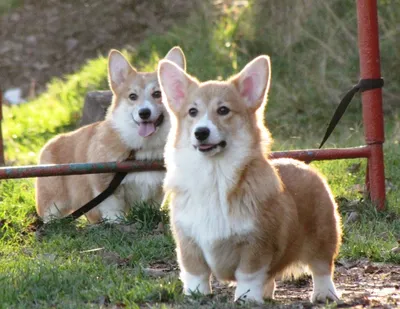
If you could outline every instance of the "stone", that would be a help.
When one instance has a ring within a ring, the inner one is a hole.
[[[87,125],[95,122],[104,120],[108,108],[111,104],[112,98],[112,92],[109,90],[105,91],[94,91],[88,92],[85,98],[84,107],[83,106],[82,117],[79,126]]]

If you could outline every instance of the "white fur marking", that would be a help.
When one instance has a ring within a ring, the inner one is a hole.
[[[62,209],[62,205],[61,207],[55,202],[54,202],[46,209],[43,218],[43,222],[46,223],[54,219],[59,218],[61,217],[62,213],[60,210]]]
[[[123,215],[124,205],[123,201],[120,201],[115,195],[111,195],[105,200],[97,206],[101,213],[102,219],[104,219],[110,222],[111,223],[115,223],[119,221],[122,217]],[[101,193],[96,190],[94,190],[94,195],[96,196],[100,194]]]
[[[334,300],[334,301],[339,299],[338,294],[334,285],[331,275],[327,275],[319,276],[315,275],[314,277],[313,275],[313,293],[311,299],[312,302],[319,302],[317,301],[325,302],[327,299]]]
[[[237,285],[235,292],[235,298],[234,296],[235,301],[239,300],[249,301],[249,300],[258,302],[263,304],[264,289],[264,285],[266,277],[266,268],[264,267],[259,270],[253,273],[244,273],[239,270],[236,271],[235,274]]]
[[[220,133],[218,129],[213,122],[209,119],[208,114],[207,112],[197,123],[194,127],[192,132],[191,135],[191,140],[193,145],[197,145],[199,142],[196,138],[194,132],[195,134],[196,129],[200,128],[201,127],[205,127],[209,129],[210,130],[210,134],[208,138],[206,139],[206,143],[213,144],[219,143],[222,139]]]
[[[182,270],[180,274],[180,277],[184,285],[184,294],[187,295],[191,295],[191,292],[192,293],[211,294],[210,275],[211,274],[205,274],[198,276],[199,275],[194,275],[189,273],[184,270]]]
[[[151,172],[129,173],[125,178],[122,183],[127,203],[130,205],[138,201],[146,201],[151,200],[161,202],[162,193],[160,197],[162,183],[165,173],[163,172],[156,172],[155,171]]]

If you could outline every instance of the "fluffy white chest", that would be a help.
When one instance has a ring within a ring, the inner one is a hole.
[[[227,195],[232,186],[235,182],[234,176],[236,174],[231,161],[212,164],[206,160],[202,160],[195,165],[187,156],[187,160],[179,159],[180,165],[169,165],[165,183],[166,187],[171,189],[177,192],[171,206],[171,213],[173,222],[186,236],[195,240],[198,245],[202,248],[208,262],[212,265],[212,248],[216,241],[224,240],[234,236],[245,235],[252,232],[255,227],[255,218],[247,214],[245,210],[246,205],[243,205],[244,210],[239,212],[244,215],[238,216],[236,211],[232,216],[232,205],[228,204]]]
[[[141,201],[152,200],[160,200],[160,195],[162,191],[162,183],[165,173],[163,172],[139,172],[137,173],[131,173],[126,176],[122,184],[124,189],[125,197],[129,202]]]
[[[173,218],[174,224],[179,227],[182,232],[188,237],[192,238],[200,247],[209,266],[214,270],[215,261],[219,258],[215,255],[214,249],[215,242],[226,240],[234,236],[245,235],[253,231],[254,227],[254,223],[252,219],[248,218],[232,217],[229,213],[229,205],[224,201],[218,202],[219,198],[217,192],[207,194],[186,194],[182,201],[186,200],[185,206],[174,213]]]
[[[124,179],[122,183],[124,190],[125,200],[130,204],[139,201],[153,200],[161,202],[162,196],[162,185],[165,175],[165,171],[145,171],[143,172],[137,172],[129,173]],[[136,152],[136,158],[139,160],[143,160],[162,159],[162,147],[161,149],[149,150],[145,151],[143,150]]]

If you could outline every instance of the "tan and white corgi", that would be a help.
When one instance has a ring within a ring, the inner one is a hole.
[[[113,93],[113,101],[109,109],[105,120],[85,126],[70,133],[58,135],[47,143],[43,148],[40,155],[40,164],[49,164],[122,161],[128,158],[131,151],[135,150],[135,158],[139,160],[162,159],[167,136],[170,128],[169,116],[162,103],[160,87],[158,81],[157,72],[139,72],[133,68],[120,52],[113,50],[109,53],[108,66],[108,74],[110,87]],[[36,184],[36,205],[38,214],[47,222],[53,217],[62,217],[72,212],[102,192],[108,185],[113,178],[113,174],[92,174],[86,175],[38,178]],[[142,201],[153,200],[161,202],[162,198],[162,183],[165,173],[161,171],[131,173],[127,175],[118,189],[109,197],[94,209],[87,213],[87,217],[90,222],[97,222],[103,219],[115,221],[136,201]],[[175,47],[165,56],[185,71],[185,57],[180,47]]]
[[[241,299],[262,302],[264,298],[274,298],[275,278],[297,266],[307,265],[312,274],[314,286],[311,301],[337,300],[338,296],[333,281],[334,259],[338,252],[341,240],[341,227],[336,205],[326,181],[314,170],[305,164],[292,159],[268,160],[269,133],[263,122],[265,105],[270,82],[270,62],[268,56],[260,56],[248,64],[240,73],[226,81],[210,81],[201,83],[167,60],[160,61],[158,71],[160,83],[172,126],[165,149],[165,159],[167,171],[163,186],[170,205],[171,221],[185,294],[197,291],[206,294],[211,293],[210,274],[214,275],[217,279],[236,283],[235,300]]]

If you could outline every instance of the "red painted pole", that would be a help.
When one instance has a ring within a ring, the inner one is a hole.
[[[366,143],[370,149],[370,157],[368,161],[368,167],[370,194],[371,200],[377,205],[378,209],[383,209],[385,205],[385,183],[383,153],[384,131],[382,101],[382,89],[374,89],[362,92],[362,106],[363,112],[364,134]],[[377,8],[377,0],[357,0],[358,38],[361,79],[377,79],[381,78],[380,65],[379,40]]]

